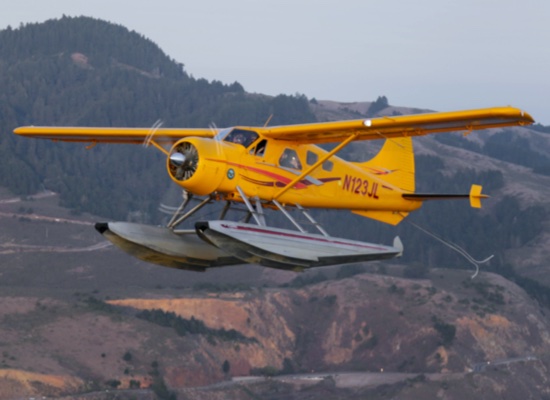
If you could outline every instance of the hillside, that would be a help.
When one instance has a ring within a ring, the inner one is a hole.
[[[0,166],[0,184],[19,194],[30,194],[44,188],[60,193],[62,204],[78,212],[90,212],[110,218],[126,219],[138,215],[144,220],[153,221],[159,217],[156,208],[169,183],[160,153],[133,146],[99,146],[93,151],[87,151],[84,146],[68,146],[22,140],[11,133],[15,127],[24,125],[109,126],[153,126],[158,119],[167,127],[249,124],[263,124],[272,113],[274,123],[300,122],[314,119],[305,98],[281,95],[274,98],[247,94],[238,82],[230,85],[192,78],[183,70],[183,66],[171,60],[152,42],[122,27],[89,18],[64,18],[40,24],[29,24],[19,29],[0,31],[0,154],[3,160]]]
[[[120,26],[92,18],[63,18],[0,32],[0,302],[0,400],[26,397],[111,398],[113,389],[117,398],[187,398],[191,399],[244,398],[449,398],[548,397],[550,358],[549,314],[550,300],[550,222],[547,198],[550,194],[550,129],[539,126],[415,139],[418,190],[426,192],[466,192],[472,182],[482,184],[491,197],[480,212],[460,203],[429,204],[407,219],[468,250],[477,259],[495,255],[477,279],[471,280],[472,265],[407,222],[393,228],[342,212],[316,211],[316,218],[334,235],[388,244],[397,233],[405,244],[405,257],[395,262],[324,268],[300,274],[247,265],[195,273],[167,269],[141,262],[115,249],[93,229],[93,222],[108,219],[129,220],[160,224],[167,218],[157,210],[161,202],[175,206],[181,194],[167,178],[163,159],[154,151],[137,146],[98,146],[87,151],[84,146],[27,140],[10,133],[19,125],[49,125],[151,126],[160,118],[165,126],[262,125],[273,114],[272,124],[386,116],[427,111],[391,105],[384,96],[362,103],[341,103],[283,95],[272,97],[248,93],[238,82],[227,84],[195,78],[147,39]],[[369,159],[381,144],[358,142],[339,155],[354,160]]]
[[[374,274],[347,267],[327,268],[308,274],[279,273],[256,267],[236,267],[204,274],[173,271],[126,259],[116,248],[100,246],[102,237],[90,231],[89,219],[66,215],[52,204],[53,197],[33,200],[34,213],[11,218],[4,202],[1,224],[18,232],[15,238],[0,248],[2,275],[0,294],[2,300],[0,398],[10,399],[16,396],[60,396],[74,394],[70,398],[106,398],[105,390],[118,390],[120,398],[147,398],[162,387],[184,398],[273,398],[274,393],[299,399],[313,395],[328,398],[363,398],[369,394],[388,399],[398,394],[402,398],[434,397],[459,398],[469,394],[490,399],[505,390],[513,398],[521,394],[540,398],[548,387],[550,343],[548,314],[518,286],[495,274],[483,273],[472,281],[469,272],[434,268],[422,279],[403,279],[401,266],[374,262],[369,267],[384,273]],[[260,376],[288,374],[268,381]],[[233,379],[251,375],[260,377],[254,380]],[[47,212],[56,215],[51,221],[45,218]]]
[[[543,127],[535,125],[532,129],[521,128],[494,130],[472,134],[465,137],[460,133],[417,138],[414,143],[417,156],[417,190],[425,192],[466,192],[472,182],[482,184],[491,198],[485,201],[481,212],[465,207],[458,203],[427,203],[409,219],[439,236],[464,248],[477,259],[482,259],[490,255],[496,256],[486,268],[517,282],[547,304],[550,299],[550,279],[548,273],[550,254],[550,223],[547,199],[550,194],[550,177],[545,170],[550,164],[550,135]],[[388,242],[396,233],[407,240],[408,245],[416,251],[412,257],[406,251],[404,259],[405,263],[418,262],[433,266],[468,268],[473,267],[441,244],[406,223],[401,224],[397,230],[361,220],[355,237],[360,238],[361,232],[367,232]],[[311,107],[318,117],[328,116],[334,119],[368,117],[371,103],[352,103],[318,102]],[[347,155],[350,159],[362,160],[375,153],[371,143],[357,143]],[[381,115],[420,112],[418,110],[389,106],[381,110]],[[343,222],[347,227],[345,233],[350,234],[349,223]]]
[[[371,263],[368,268],[335,267],[304,274],[282,273],[253,266],[229,268],[203,274],[181,272],[152,266],[128,258],[111,246],[104,247],[102,237],[91,230],[89,216],[76,217],[55,206],[55,195],[17,203],[5,193],[1,203],[2,231],[0,295],[2,299],[0,398],[10,399],[15,395],[56,397],[72,393],[97,393],[118,388],[121,396],[146,398],[162,384],[184,398],[215,398],[223,393],[224,398],[269,397],[273,391],[300,399],[315,393],[325,398],[362,398],[369,394],[389,398],[399,393],[401,398],[415,398],[420,394],[433,397],[442,390],[449,399],[469,394],[489,398],[504,390],[538,397],[548,385],[550,339],[547,313],[519,287],[496,274],[484,273],[472,281],[469,272],[434,268],[422,279],[403,279],[403,267],[386,263]],[[234,377],[281,374],[298,374],[293,379],[281,377],[271,381],[228,381]]]

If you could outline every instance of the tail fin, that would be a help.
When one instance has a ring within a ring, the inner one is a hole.
[[[481,208],[481,199],[484,199],[490,197],[482,193],[482,186],[478,185],[473,185],[472,184],[471,189],[469,194],[470,204],[472,208]]]
[[[415,190],[415,165],[412,138],[409,137],[386,139],[385,143],[377,155],[369,161],[358,164],[361,167],[376,175],[385,181],[405,191],[413,193]]]

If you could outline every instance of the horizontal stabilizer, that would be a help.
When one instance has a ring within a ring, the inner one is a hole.
[[[401,196],[405,199],[415,201],[419,201],[442,200],[465,199],[471,198],[469,194],[426,194],[416,193],[408,194],[406,193]]]
[[[490,197],[482,193],[482,186],[478,185],[472,185],[471,189],[469,194],[432,194],[410,193],[406,193],[402,194],[403,198],[408,200],[415,201],[445,200],[464,199],[470,199],[470,203],[471,207],[476,208],[481,208],[481,200]]]
[[[481,199],[484,199],[490,197],[486,195],[481,193],[482,191],[482,186],[478,185],[472,185],[470,192],[470,204],[472,208],[481,208]]]

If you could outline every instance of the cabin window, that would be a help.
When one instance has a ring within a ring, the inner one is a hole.
[[[302,168],[302,166],[297,154],[295,150],[291,149],[285,149],[279,160],[279,165],[283,167],[291,168],[299,170],[303,169]]]
[[[253,131],[235,128],[223,139],[227,142],[231,142],[237,144],[243,145],[246,149],[250,145],[259,138],[257,133]]]
[[[328,161],[323,162],[322,166],[323,170],[328,171],[328,172],[332,171],[333,167],[333,163],[334,162],[326,160]]]
[[[308,151],[306,157],[306,162],[308,165],[312,165],[316,163],[318,160],[318,155],[315,153],[311,151]]]
[[[265,139],[262,139],[257,145],[250,150],[250,154],[260,157],[262,157],[265,153],[267,142]]]
[[[312,151],[308,151],[306,155],[306,162],[308,165],[312,165],[316,163],[318,160],[318,155]],[[323,161],[322,166],[323,170],[330,172],[333,168],[333,162],[328,160],[324,162]]]

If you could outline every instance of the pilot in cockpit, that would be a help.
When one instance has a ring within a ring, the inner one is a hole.
[[[230,142],[237,144],[244,145],[242,146],[247,147],[251,144],[258,138],[257,132],[238,129],[234,129],[225,139],[225,141]]]
[[[244,134],[242,133],[237,133],[234,137],[233,142],[237,144],[244,144],[246,139]]]

